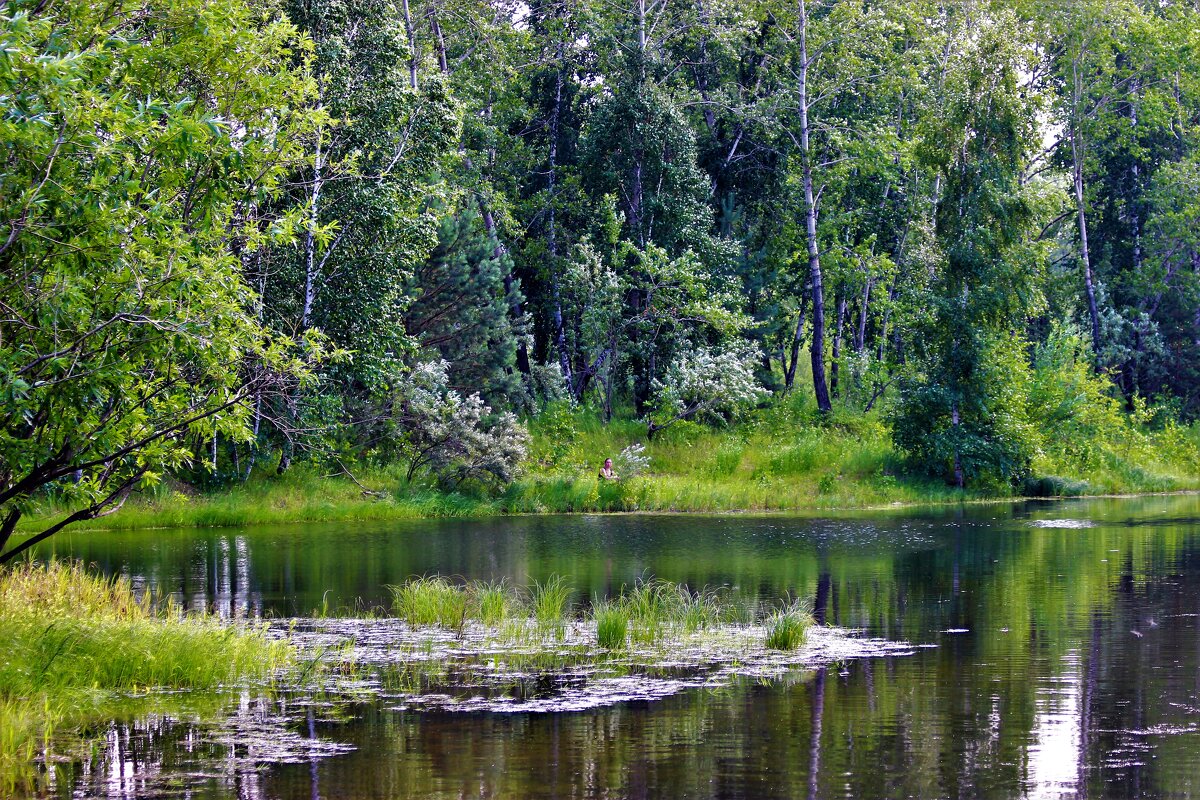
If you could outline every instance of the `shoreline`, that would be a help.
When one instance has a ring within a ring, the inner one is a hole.
[[[479,521],[509,517],[573,516],[677,516],[722,517],[726,516],[803,517],[860,512],[884,512],[1017,503],[1131,499],[1200,495],[1200,486],[1158,491],[1124,491],[1089,494],[1042,496],[970,496],[853,503],[767,508],[745,507],[715,508],[633,508],[505,509],[494,500],[471,500],[466,507],[439,507],[435,497],[387,499],[360,499],[331,506],[320,504],[306,504],[274,509],[254,519],[239,519],[238,507],[223,509],[218,505],[236,498],[235,492],[194,497],[176,495],[168,500],[167,508],[150,504],[130,507],[96,524],[95,520],[70,526],[66,531],[83,532],[237,528],[242,527],[333,524],[354,522],[365,523],[458,519]],[[28,517],[13,534],[17,538],[35,533],[37,528],[54,522],[66,511]]]

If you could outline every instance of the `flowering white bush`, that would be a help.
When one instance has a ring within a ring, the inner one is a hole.
[[[723,414],[734,416],[759,402],[767,394],[754,377],[754,368],[759,352],[755,345],[735,341],[719,348],[701,347],[681,355],[672,362],[663,379],[654,381],[653,410],[647,420],[649,437],[679,420],[701,416]]]
[[[525,458],[530,436],[512,413],[504,413],[488,424],[491,410],[476,393],[466,397],[447,386],[447,365],[445,361],[422,363],[414,369],[401,401],[401,422],[406,432],[406,439],[403,449],[409,460],[408,480],[422,469],[428,469],[443,483],[457,485],[468,479],[492,480],[509,483],[516,477],[518,465]]]
[[[645,444],[635,443],[624,448],[614,459],[614,468],[618,475],[624,478],[631,478],[642,474],[649,468],[650,458],[645,452]]]

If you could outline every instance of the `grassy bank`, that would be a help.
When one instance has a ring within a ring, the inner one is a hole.
[[[908,472],[892,445],[889,428],[874,415],[845,415],[819,421],[801,401],[764,410],[748,423],[717,429],[681,421],[647,443],[645,426],[636,420],[616,420],[606,425],[593,414],[558,407],[530,421],[532,444],[522,477],[499,492],[476,490],[441,492],[428,481],[405,482],[403,465],[355,467],[356,480],[376,494],[368,495],[351,478],[312,466],[296,466],[282,477],[265,470],[244,483],[209,492],[176,486],[134,499],[117,515],[86,523],[89,527],[116,528],[234,526],[299,522],[358,521],[525,513],[651,511],[706,512],[737,511],[812,511],[904,504],[926,504],[1018,496],[1069,496],[1176,491],[1200,488],[1200,427],[1126,425],[1089,438],[1050,442],[1033,464],[1032,475],[1019,485],[975,485],[962,492],[939,480]],[[642,442],[650,464],[643,474],[608,483],[595,476],[602,460]],[[24,527],[29,530],[56,515],[49,505]]]
[[[37,760],[52,760],[55,737],[91,720],[127,716],[138,708],[138,702],[158,689],[214,690],[233,681],[264,677],[288,660],[291,648],[255,630],[222,624],[214,619],[180,615],[168,606],[155,609],[149,601],[137,598],[127,580],[110,581],[87,574],[79,565],[52,564],[47,567],[24,565],[0,571],[0,707],[0,796],[31,790],[40,777]]]

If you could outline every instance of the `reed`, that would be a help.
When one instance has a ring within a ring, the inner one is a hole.
[[[603,602],[593,607],[593,619],[596,627],[597,643],[599,647],[611,650],[623,649],[626,645],[629,622],[629,614],[624,604]]]
[[[562,577],[555,575],[543,583],[536,581],[530,590],[531,605],[534,617],[540,626],[556,628],[561,628],[570,609],[569,605],[573,592]]]
[[[489,627],[496,627],[522,611],[522,603],[516,593],[510,590],[503,580],[496,582],[487,582],[477,581],[469,584],[468,591],[472,616]]]

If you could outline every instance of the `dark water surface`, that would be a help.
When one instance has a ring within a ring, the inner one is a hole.
[[[78,557],[144,586],[229,616],[292,616],[375,608],[388,602],[387,585],[432,572],[524,584],[559,574],[590,598],[612,593],[641,576],[812,599],[819,619],[875,636],[931,645],[908,656],[856,660],[771,681],[743,680],[725,688],[689,690],[665,699],[573,713],[509,714],[394,711],[381,701],[306,710],[271,728],[270,708],[247,693],[234,715],[235,729],[216,735],[180,713],[112,725],[91,755],[62,770],[55,789],[64,796],[233,798],[934,798],[1093,797],[1200,798],[1200,497],[1178,497],[979,506],[926,512],[871,512],[821,518],[668,516],[549,517],[277,528],[62,534],[40,554]],[[281,746],[287,763],[264,763],[262,736]]]

